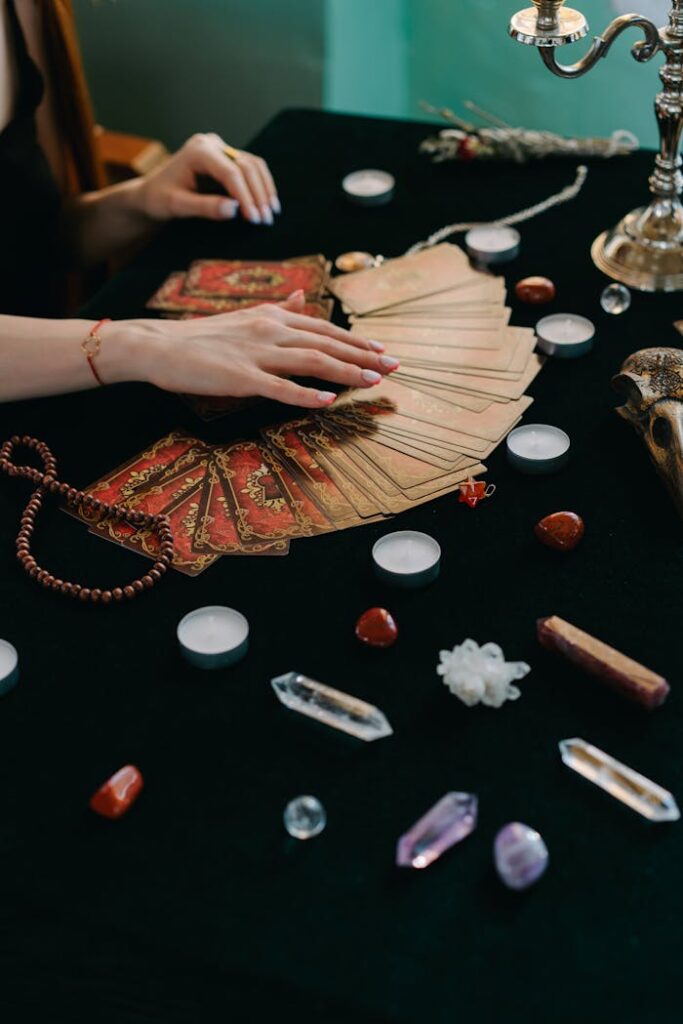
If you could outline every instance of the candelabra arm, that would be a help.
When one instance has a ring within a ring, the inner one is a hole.
[[[543,61],[550,71],[557,76],[568,79],[578,78],[592,69],[600,59],[607,55],[613,43],[620,34],[631,27],[638,27],[642,29],[645,37],[634,44],[631,51],[634,58],[640,62],[650,61],[660,49],[664,49],[658,28],[648,19],[636,14],[627,14],[613,20],[601,35],[594,38],[591,48],[580,60],[570,66],[562,64],[556,60],[556,46],[539,46],[539,52]]]

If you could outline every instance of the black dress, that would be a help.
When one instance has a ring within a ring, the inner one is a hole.
[[[61,196],[45,155],[38,141],[35,113],[45,91],[42,76],[29,54],[13,0],[7,0],[13,50],[18,74],[18,99],[14,117],[0,134],[0,313],[39,316],[60,315],[59,287],[60,263],[59,228]]]

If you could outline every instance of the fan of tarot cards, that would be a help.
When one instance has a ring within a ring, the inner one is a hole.
[[[329,290],[341,301],[354,333],[378,339],[401,361],[401,368],[371,390],[343,391],[332,407],[315,413],[306,412],[261,430],[259,437],[216,446],[174,431],[86,489],[85,493],[146,512],[169,515],[174,536],[174,568],[193,576],[205,570],[222,555],[287,555],[291,540],[378,521],[458,489],[462,483],[486,471],[483,461],[519,421],[533,400],[523,393],[542,367],[532,330],[510,327],[503,280],[473,270],[461,248],[444,244],[329,281],[327,260],[321,256],[307,256],[279,262],[197,260],[186,272],[173,273],[148,304],[168,316],[204,316],[286,298],[296,287],[305,289],[309,314],[329,318],[332,307]],[[148,531],[79,510],[92,532],[153,558],[157,553],[157,539]],[[214,415],[227,409],[217,401],[208,411],[198,399],[201,414]]]

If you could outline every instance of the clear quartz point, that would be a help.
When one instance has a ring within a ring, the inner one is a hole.
[[[290,672],[270,680],[280,701],[288,708],[368,742],[392,735],[393,731],[384,714],[376,707],[342,691],[334,689],[296,672]]]
[[[559,744],[562,761],[569,767],[652,822],[678,821],[680,817],[680,811],[674,798],[670,792],[615,759],[608,754],[579,738],[562,740]]]
[[[600,301],[601,306],[604,311],[612,315],[619,315],[627,311],[631,304],[631,292],[623,285],[618,283],[614,283],[607,286],[601,294]]]

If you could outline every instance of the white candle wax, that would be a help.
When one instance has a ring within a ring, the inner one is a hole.
[[[0,639],[0,695],[3,695],[13,688],[18,679],[18,654],[14,646],[7,641]]]
[[[570,445],[570,438],[562,429],[553,426],[542,424],[530,424],[514,429],[507,438],[508,457],[513,465],[528,472],[549,472],[561,467],[566,460]]]
[[[428,535],[417,531],[398,531],[384,536],[377,541],[373,547],[372,552],[376,570],[382,580],[405,586],[419,586],[431,581],[438,575],[441,552],[440,546],[435,539]]]
[[[387,201],[391,198],[395,183],[394,177],[386,171],[375,169],[364,169],[347,174],[342,182],[342,187],[349,198],[362,204],[375,204]]]
[[[502,262],[513,259],[518,253],[520,242],[520,233],[515,229],[505,225],[480,225],[468,231],[465,237],[466,246],[471,256],[476,260],[489,263]]]
[[[544,317],[535,325],[539,348],[547,354],[568,358],[583,354],[591,349],[595,331],[595,327],[591,321],[580,315],[562,313]]]
[[[177,634],[182,651],[188,660],[201,667],[217,667],[233,663],[245,654],[248,642],[249,628],[246,618],[239,612],[231,608],[220,606],[209,606],[195,610],[185,616],[178,625]]]

